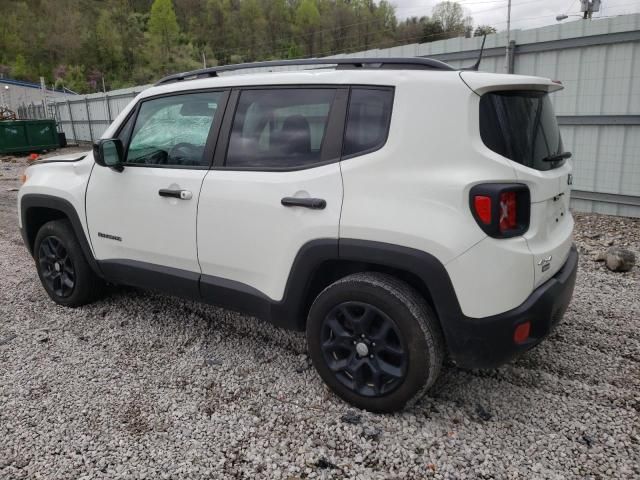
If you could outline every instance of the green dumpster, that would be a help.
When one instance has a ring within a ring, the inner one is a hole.
[[[0,154],[6,153],[23,152],[33,152],[58,148],[59,143],[55,120],[49,119],[44,120],[28,120],[0,121]]]

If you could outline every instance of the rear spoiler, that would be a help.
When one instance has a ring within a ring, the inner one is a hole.
[[[561,84],[546,78],[540,77],[509,74],[503,74],[487,73],[468,70],[460,71],[460,76],[462,80],[471,90],[480,95],[490,91],[503,90],[538,90],[551,93],[560,90],[564,88]]]

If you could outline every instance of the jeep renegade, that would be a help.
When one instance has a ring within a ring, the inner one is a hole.
[[[464,368],[490,368],[501,365],[539,343],[561,319],[573,294],[578,256],[572,241],[573,220],[569,208],[571,163],[563,145],[549,95],[563,86],[544,78],[455,70],[442,62],[421,58],[387,59],[378,58],[292,61],[226,66],[169,76],[140,94],[111,125],[91,152],[46,159],[29,166],[18,198],[20,228],[46,292],[56,303],[74,308],[96,300],[110,283],[151,289],[244,312],[286,328],[306,331],[309,354],[320,376],[337,395],[359,407],[380,413],[398,410],[418,399],[435,382],[445,358]],[[231,70],[289,65],[308,69],[228,75]]]

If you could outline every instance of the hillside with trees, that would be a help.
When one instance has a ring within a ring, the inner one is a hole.
[[[478,35],[496,30],[488,26],[475,26],[458,3],[448,1],[437,4],[428,16],[398,20],[393,5],[385,0],[36,0],[2,0],[3,12],[0,18],[0,76],[35,81],[42,75],[47,82],[82,93],[102,90],[104,84],[109,89],[147,83],[167,73],[215,65],[273,59],[313,57],[464,36]]]

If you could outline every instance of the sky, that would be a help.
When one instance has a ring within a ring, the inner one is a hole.
[[[511,17],[511,29],[528,29],[557,23],[555,17],[560,14],[575,15],[580,15],[580,0],[512,0]],[[506,29],[507,9],[508,0],[459,0],[458,3],[462,6],[466,13],[474,18],[474,25],[484,24],[493,26],[499,31]],[[441,0],[392,0],[390,1],[396,8],[396,15],[401,19],[408,17],[430,15],[432,7]],[[594,14],[594,18],[601,16],[611,16],[632,13],[640,13],[640,0],[602,0],[600,12]],[[582,20],[578,16],[570,17],[563,22]]]

